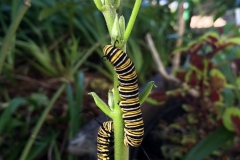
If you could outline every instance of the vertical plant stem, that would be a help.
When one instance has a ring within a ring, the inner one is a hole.
[[[114,2],[114,6],[113,6],[116,10],[118,8],[120,4],[120,0],[115,0]]]
[[[99,11],[102,11],[103,10],[103,6],[101,0],[93,0],[95,4]]]
[[[128,39],[130,35],[132,29],[135,22],[136,17],[138,13],[141,3],[141,0],[136,0],[136,2],[135,2],[133,10],[127,26],[126,30],[124,34],[123,40],[125,43]]]
[[[114,71],[114,95],[115,103],[113,120],[114,124],[114,159],[117,160],[128,160],[129,154],[129,147],[126,147],[124,144],[124,123],[123,121],[121,108],[117,105],[119,98],[119,93],[117,88],[118,82],[118,78],[116,73]]]
[[[16,11],[16,15],[11,24],[4,39],[2,47],[0,51],[0,74],[1,76],[2,69],[7,55],[10,47],[11,41],[14,36],[17,29],[24,15],[28,9],[31,5],[31,0],[24,0],[22,4],[20,6],[17,12]]]
[[[45,119],[49,112],[52,108],[53,105],[58,98],[66,87],[67,84],[63,83],[65,84],[63,84],[59,87],[57,91],[53,96],[49,104],[44,110],[42,114],[33,131],[30,137],[29,138],[27,143],[20,157],[20,160],[26,160],[26,159],[33,144],[41,127],[42,126]]]

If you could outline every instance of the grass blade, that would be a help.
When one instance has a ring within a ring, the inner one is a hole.
[[[10,102],[8,106],[4,111],[0,117],[0,133],[4,131],[5,126],[9,123],[9,121],[11,118],[11,116],[20,105],[24,102],[25,102],[25,99],[23,98],[15,98],[11,101]]]
[[[201,160],[206,157],[210,154],[215,150],[221,146],[223,146],[225,143],[226,142],[234,137],[234,132],[231,132],[226,129],[223,126],[217,129],[209,135],[204,139],[198,143],[195,147],[190,150],[190,151],[184,159],[185,160]]]

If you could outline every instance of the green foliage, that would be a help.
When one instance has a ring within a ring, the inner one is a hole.
[[[0,135],[1,158],[12,160],[18,159],[24,148],[24,153],[28,159],[37,159],[44,155],[49,148],[53,150],[54,159],[75,159],[71,156],[63,155],[60,148],[59,139],[62,139],[62,129],[53,124],[63,123],[69,125],[69,134],[66,136],[70,139],[77,131],[82,122],[81,115],[75,114],[82,108],[83,84],[83,74],[77,70],[85,70],[92,68],[103,74],[110,79],[112,79],[113,70],[111,64],[107,63],[102,64],[99,60],[102,56],[102,46],[110,42],[105,40],[110,30],[112,43],[118,38],[123,39],[122,47],[128,39],[127,49],[128,54],[133,61],[141,83],[145,82],[145,78],[152,75],[154,66],[152,66],[152,59],[144,38],[146,32],[150,32],[157,45],[156,45],[165,66],[169,64],[168,56],[173,50],[176,39],[177,11],[170,10],[168,4],[162,6],[150,5],[142,6],[135,23],[135,27],[133,27],[133,21],[128,19],[124,22],[123,18],[115,19],[115,16],[111,19],[115,26],[112,26],[113,30],[105,27],[105,23],[101,13],[97,11],[96,7],[92,1],[72,0],[63,1],[53,0],[50,1],[46,0],[41,1],[33,0],[30,8],[27,12],[28,7],[23,5],[22,1],[14,1],[2,0],[0,8],[0,29],[1,53],[0,72],[3,70],[1,78],[5,80],[1,85]],[[18,79],[13,78],[18,74],[28,79],[32,78],[41,81],[56,78],[63,82],[67,82],[66,87],[65,85],[59,86],[59,90],[55,92],[53,98],[49,98],[53,90],[41,93],[41,89],[28,93],[13,93],[9,91],[14,82],[18,83]],[[228,83],[221,89],[223,92],[221,102],[226,105],[220,110],[223,114],[225,106],[235,106],[236,99],[240,100],[238,77],[236,78],[228,64],[224,64],[219,66],[216,76],[212,75],[223,81],[222,73]],[[50,110],[55,107],[54,102],[60,97],[65,90],[68,104],[67,115],[63,116],[57,116],[50,120],[47,118],[50,114]],[[226,47],[228,55],[222,54],[214,57],[214,64],[220,64],[240,56],[239,48]],[[120,6],[120,1],[116,1],[115,8],[119,8],[119,13],[122,13],[124,17],[130,17],[134,0],[131,1],[124,1]],[[218,8],[215,18],[221,16],[228,7],[233,7],[232,3],[227,3],[216,1],[208,9],[207,14]],[[140,97],[141,104],[148,95],[154,83],[149,83],[147,88]],[[177,92],[170,91],[161,95],[162,101],[168,100],[168,95],[178,95],[181,90]],[[195,36],[187,30],[183,38],[184,42],[190,41],[187,36]],[[230,25],[223,30],[229,32],[229,30],[237,32],[239,29]],[[200,8],[202,1],[194,1],[193,8]],[[232,38],[227,41],[235,44],[239,39],[237,38]],[[125,28],[125,22],[131,21],[130,29]],[[193,76],[193,72],[189,72],[188,77],[190,80]],[[36,139],[32,138],[31,131],[34,131]],[[232,122],[239,122],[233,115]],[[6,82],[10,83],[9,88],[4,86]],[[37,77],[31,77],[33,73],[36,73]],[[97,64],[94,60],[96,56],[98,60]],[[21,98],[16,95],[25,94]],[[125,30],[128,30],[127,34],[123,34]],[[17,141],[12,137],[18,137]],[[110,97],[114,98],[112,92]],[[185,91],[189,88],[184,88],[184,93]]]
[[[5,110],[3,111],[5,112],[2,112],[0,120],[0,132],[2,133],[5,129],[7,126],[8,125],[11,127],[12,125],[9,125],[10,124],[9,122],[10,122],[12,114],[13,114],[20,105],[24,102],[25,102],[25,99],[23,98],[16,98],[14,99],[13,99],[9,102],[8,103]],[[18,121],[15,121],[16,124],[17,124],[16,122]],[[14,124],[13,127],[14,126],[15,126]],[[10,129],[12,129],[10,128],[8,128]]]
[[[68,84],[66,90],[69,109],[70,121],[70,127],[69,140],[73,138],[73,137],[77,132],[79,127],[82,120],[81,121],[81,116],[76,114],[77,113],[82,110],[82,106],[84,89],[83,90],[84,84],[84,76],[82,72],[78,72],[75,76],[76,93],[75,95],[73,94],[72,85],[70,84]]]
[[[230,107],[226,108],[226,109],[223,115],[223,122],[225,127],[230,131],[235,131],[238,135],[239,133],[240,129],[238,125],[239,125],[240,119],[240,109],[235,107]]]
[[[238,38],[220,38],[216,33],[210,32],[190,43],[185,47],[178,48],[172,54],[176,54],[180,52],[187,53],[187,64],[188,68],[176,69],[174,72],[175,77],[179,80],[183,87],[161,93],[155,93],[155,95],[151,95],[151,97],[161,103],[165,102],[172,97],[184,99],[186,104],[183,105],[183,108],[186,112],[186,116],[183,116],[183,122],[179,121],[172,124],[163,132],[168,132],[172,129],[176,128],[176,126],[181,126],[182,123],[186,123],[183,130],[189,134],[176,137],[179,137],[176,139],[173,138],[177,135],[171,134],[169,138],[172,142],[177,143],[181,142],[181,148],[176,150],[178,151],[171,153],[177,157],[185,153],[190,150],[190,151],[187,155],[186,159],[193,159],[193,155],[201,159],[207,157],[211,158],[210,154],[214,154],[213,151],[217,149],[219,157],[224,154],[219,151],[220,147],[222,152],[225,152],[231,148],[223,147],[225,143],[229,140],[233,141],[236,134],[239,134],[239,117],[236,111],[240,111],[238,107],[234,107],[235,112],[229,112],[231,106],[235,106],[240,103],[239,94],[239,90],[237,87],[236,78],[230,68],[230,62],[237,58],[236,50],[234,54],[229,54],[235,47],[240,45],[240,42]],[[228,131],[221,126],[218,121],[223,120],[225,128],[231,128],[231,131],[235,131],[235,134]],[[236,145],[236,142],[232,144],[232,148]],[[218,132],[220,126],[222,132]],[[215,132],[211,133],[211,131],[217,129]],[[203,141],[199,141],[204,137]],[[183,137],[184,141],[180,141]],[[230,92],[232,94],[226,94]],[[221,59],[220,57],[225,57]]]
[[[229,140],[233,139],[235,134],[227,130],[223,127],[220,127],[210,134],[196,145],[187,155],[184,159],[185,160],[190,160],[194,159],[197,160],[201,160],[208,156],[210,154],[220,146],[225,145],[225,143]]]
[[[105,24],[99,20],[103,19],[99,13],[95,14],[94,12],[96,9],[92,2],[86,3],[70,0],[63,3],[64,2],[50,1],[52,2],[44,1],[39,2],[34,0],[31,8],[31,12],[26,14],[18,30],[18,34],[17,47],[14,42],[12,49],[13,53],[18,53],[18,55],[10,54],[9,55],[16,56],[16,58],[27,60],[27,63],[48,76],[53,77],[66,76],[73,64],[71,62],[79,60],[80,56],[84,55],[84,51],[93,46],[96,41],[103,40],[101,39],[107,35],[106,28],[101,27],[105,25],[97,25],[99,28],[94,28],[96,22]],[[6,26],[6,20],[3,14],[2,23]],[[14,57],[10,57],[11,65],[14,65]],[[42,21],[37,20],[35,15],[39,15]],[[4,6],[5,8],[11,7],[9,3]],[[100,55],[103,50],[99,49],[97,51]],[[51,68],[49,67],[56,64],[56,68]],[[72,57],[75,52],[78,57]],[[13,70],[15,66],[11,66],[9,69]],[[88,7],[88,11],[84,10]],[[67,58],[66,64],[64,63]],[[76,48],[73,48],[74,44]],[[43,61],[47,59],[47,62]],[[45,53],[43,54],[38,54],[39,53]],[[63,48],[63,43],[65,47]],[[90,53],[87,57],[91,55]]]
[[[21,51],[19,54],[23,54],[22,51],[25,51],[29,54],[29,56],[23,55],[31,65],[35,67],[38,71],[50,77],[60,77],[71,78],[70,75],[73,71],[73,70],[77,63],[79,63],[84,56],[84,52],[78,50],[79,41],[74,37],[73,36],[71,40],[70,38],[68,44],[63,50],[57,49],[55,49],[54,54],[54,55],[51,54],[48,48],[44,45],[40,47],[36,43],[31,40],[23,41],[17,40],[16,44],[19,48]],[[64,52],[61,55],[60,52]]]
[[[111,39],[111,44],[117,45],[117,47],[125,51],[126,51],[126,43],[133,27],[141,2],[141,0],[136,0],[132,12],[130,19],[127,26],[125,31],[125,21],[123,16],[119,17],[117,13],[116,14],[116,9],[118,8],[120,1],[121,0],[111,1],[105,1],[95,0],[96,7],[103,13]],[[129,155],[129,148],[124,145],[124,124],[122,114],[122,112],[117,102],[119,101],[119,95],[117,87],[118,81],[118,79],[116,73],[114,73],[113,76],[114,87],[113,91],[109,93],[109,99],[108,101],[111,106],[109,108],[94,92],[90,93],[93,97],[97,106],[107,115],[113,120],[114,124],[114,160],[128,159]],[[115,43],[117,39],[118,43],[115,44]],[[149,94],[149,91],[148,93],[145,94]]]
[[[142,104],[147,98],[151,92],[153,87],[158,87],[156,86],[155,86],[154,81],[151,81],[149,82],[148,83],[144,88],[142,92],[140,93],[139,98],[140,104]]]

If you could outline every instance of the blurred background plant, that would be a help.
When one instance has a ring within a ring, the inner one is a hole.
[[[91,118],[77,114],[80,110],[85,109],[97,116],[100,112],[94,104],[86,94],[91,91],[105,93],[111,86],[111,65],[107,63],[101,63],[102,47],[109,42],[107,29],[101,14],[96,8],[93,1],[85,0],[50,1],[44,0],[40,1],[32,0],[31,6],[25,14],[11,42],[6,59],[3,59],[3,66],[0,78],[0,146],[1,150],[0,157],[4,159],[14,160],[25,154],[27,160],[34,159],[44,159],[53,157],[57,159],[77,159],[75,157],[65,153],[66,144],[83,124]],[[224,27],[218,28],[193,29],[190,25],[191,17],[196,14],[202,15],[213,15],[213,21],[230,12],[229,10],[237,6],[235,1],[216,1],[208,2],[204,0],[196,1],[187,1],[143,0],[135,25],[127,45],[129,55],[134,62],[141,84],[158,72],[157,65],[153,63],[153,58],[144,37],[147,33],[151,34],[164,68],[173,65],[169,57],[175,48],[177,39],[181,39],[184,46],[201,34],[210,30],[217,30],[220,35],[227,36],[239,36],[238,26],[229,21]],[[4,37],[8,34],[9,27],[16,16],[19,6],[24,1],[12,1],[2,0],[0,7],[0,40],[2,49]],[[128,18],[135,0],[122,1],[118,14]],[[179,5],[188,2],[184,9],[185,26],[182,35],[178,36]],[[222,71],[228,82],[232,84],[239,83],[233,75],[227,76],[229,68],[221,65]],[[234,60],[239,51],[232,51],[228,56],[222,54],[214,61],[223,62],[228,61],[230,56]],[[237,91],[231,92],[231,89],[224,89],[224,95],[236,95]],[[235,102],[235,96],[228,98],[229,103]],[[181,59],[188,60],[188,56],[182,54]],[[189,65],[181,60],[181,65]]]
[[[161,149],[165,159],[182,159],[184,156],[186,160],[197,159],[199,160],[204,158],[211,159],[223,159],[223,157],[231,159],[237,158],[239,153],[236,149],[239,145],[239,136],[240,109],[238,106],[240,98],[239,95],[239,88],[237,84],[238,74],[234,75],[233,73],[240,73],[235,69],[231,69],[231,64],[237,65],[235,60],[239,59],[239,50],[240,38],[219,38],[215,32],[211,33],[208,33],[187,45],[187,47],[177,49],[172,53],[186,53],[188,60],[183,68],[174,70],[175,77],[179,80],[183,87],[164,92],[156,92],[151,95],[153,99],[161,103],[161,104],[174,97],[174,99],[182,99],[183,103],[182,107],[185,112],[186,113],[178,117],[172,117],[172,122],[160,121],[155,130],[159,130],[159,135],[162,139],[163,143]],[[229,110],[234,110],[234,112],[229,112]]]

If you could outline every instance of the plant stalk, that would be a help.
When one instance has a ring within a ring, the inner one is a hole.
[[[118,83],[118,78],[116,73],[114,71],[114,106],[115,104],[114,111],[113,121],[114,123],[114,159],[117,160],[128,160],[129,156],[129,147],[126,147],[124,144],[124,123],[123,121],[121,108],[117,104],[120,98],[119,96],[118,87],[117,89]]]
[[[1,74],[6,57],[10,49],[11,42],[20,23],[23,18],[23,17],[28,9],[31,5],[31,0],[24,0],[22,4],[20,6],[13,21],[10,26],[4,39],[2,47],[0,51],[0,76]]]
[[[184,11],[184,4],[182,3],[180,3],[178,7],[178,32],[177,30],[178,37],[176,41],[176,48],[180,47],[181,46],[183,41],[182,39],[183,33],[184,35],[185,26],[185,22],[183,17]],[[175,54],[174,55],[174,56],[172,60],[173,67],[172,68],[171,75],[175,74],[173,72],[173,71],[179,68],[180,64],[181,53],[180,52]]]
[[[51,109],[52,109],[53,105],[55,102],[59,97],[66,87],[67,84],[65,83],[63,84],[59,87],[57,91],[53,96],[49,104],[44,110],[41,116],[32,133],[20,157],[20,160],[26,160],[27,157],[34,142],[36,138],[39,131],[40,131],[41,127],[43,124],[46,118],[46,117]]]
[[[133,10],[128,23],[126,30],[124,34],[123,41],[126,42],[127,42],[128,39],[132,30],[134,24],[139,10],[142,0],[136,0],[134,6]]]

